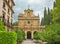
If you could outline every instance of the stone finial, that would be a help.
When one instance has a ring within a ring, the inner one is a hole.
[[[28,10],[30,7],[30,5],[28,5]]]

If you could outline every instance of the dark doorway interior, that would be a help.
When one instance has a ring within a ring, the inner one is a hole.
[[[31,32],[27,32],[27,39],[31,39]]]

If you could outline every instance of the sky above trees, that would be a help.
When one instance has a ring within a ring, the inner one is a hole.
[[[24,10],[27,9],[28,9],[28,8],[28,4],[30,7],[29,8],[31,9],[34,11],[34,15],[36,15],[37,16],[39,12],[40,19],[42,19],[43,15],[44,17],[44,12],[43,14],[45,6],[46,8],[50,7],[48,8],[53,9],[53,2],[56,0],[14,0],[15,4],[14,9],[15,14],[14,12],[14,22],[17,21],[18,21],[18,17],[19,13],[24,13]],[[40,21],[41,21],[42,20],[40,20]]]

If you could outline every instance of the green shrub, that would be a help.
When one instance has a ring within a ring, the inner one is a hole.
[[[5,27],[3,22],[0,21],[0,31],[5,31]]]
[[[0,35],[0,44],[16,44],[17,36],[15,32],[2,32],[1,30]]]
[[[23,30],[17,30],[19,29],[15,30],[15,31],[17,34],[17,42],[22,42],[25,38],[25,34]]]
[[[39,37],[39,33],[37,31],[34,35],[34,39],[39,40],[40,38]]]
[[[47,25],[45,31],[40,32],[40,36],[39,34],[40,37],[40,40],[48,42],[50,44],[55,44],[60,43],[60,24],[58,24],[54,23],[56,24],[52,24],[48,26]]]

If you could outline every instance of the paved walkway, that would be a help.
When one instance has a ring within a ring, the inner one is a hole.
[[[32,41],[34,40],[25,40],[21,43],[24,44],[36,44]]]

